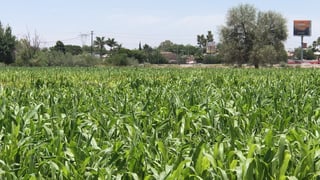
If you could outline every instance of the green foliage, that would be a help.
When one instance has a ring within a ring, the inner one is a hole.
[[[221,52],[221,53],[226,54],[230,54],[229,56],[225,54],[225,58],[231,58],[226,61],[235,63],[240,66],[244,63],[247,63],[249,59],[249,56],[254,44],[254,32],[256,27],[255,22],[256,24],[256,8],[250,5],[246,4],[242,4],[237,7],[231,8],[228,12],[227,19],[227,23],[226,21],[227,26],[222,28],[221,33],[222,37],[222,41],[225,45]],[[235,51],[235,53],[229,52],[231,51]]]
[[[117,40],[116,42],[114,38],[108,38],[106,41],[106,46],[107,44],[110,48],[110,51],[113,51],[114,47],[118,46]]]
[[[146,43],[143,47],[143,51],[145,55],[146,59],[146,61],[145,62],[153,64],[164,64],[168,63],[168,59],[167,59],[160,53],[160,49],[154,49],[147,44]]]
[[[256,71],[251,69],[217,69],[213,71],[209,69],[186,69],[88,68],[1,68],[0,87],[0,138],[0,175],[1,179],[114,179],[118,178],[131,179],[244,179],[316,179],[319,175],[320,164],[319,123],[320,112],[318,107],[320,94],[318,72],[306,69],[285,69],[281,71],[273,69]]]
[[[36,53],[36,49],[33,49],[30,43],[30,42],[25,39],[21,39],[23,40],[18,41],[16,47],[17,48],[16,55],[16,62],[14,62],[18,65],[29,65],[29,61],[34,57]]]
[[[282,44],[281,43],[281,42],[286,40],[288,36],[286,23],[286,19],[280,14],[276,12],[271,11],[267,11],[267,12],[258,12],[257,23],[256,33],[257,37],[256,38],[259,43],[266,45],[273,45],[277,47]]]
[[[6,64],[10,64],[14,62],[15,60],[15,52],[14,54],[16,42],[16,38],[12,33],[11,27],[7,26],[8,27],[3,27],[0,21],[0,62],[2,62]]]
[[[138,60],[134,59],[136,58],[129,57],[127,53],[117,53],[115,54],[114,54],[110,57],[108,58],[108,62],[113,65],[117,66],[121,66],[136,65],[138,64]]]
[[[34,58],[40,51],[40,41],[39,37],[35,32],[33,39],[29,33],[28,34],[28,35],[16,42],[16,60],[15,65],[23,65],[27,66],[30,65],[30,60]]]
[[[160,43],[159,47],[157,49],[161,51],[167,52],[171,52],[176,54],[179,55],[195,55],[199,52],[199,48],[191,45],[187,45],[177,44],[174,43],[169,40],[167,40],[165,41]]]
[[[96,58],[91,56],[92,55],[78,55],[76,56],[69,53],[65,54],[59,51],[41,51],[32,59],[31,60],[29,64],[31,66],[94,66],[99,64],[102,63],[101,61]]]
[[[168,60],[162,55],[161,54],[159,51],[154,51],[146,57],[149,59],[149,63],[154,64],[164,64],[168,63]]]
[[[274,58],[273,62],[279,63],[285,57],[283,53],[285,51],[283,43],[287,38],[287,33],[286,20],[278,13],[270,11],[257,13],[257,9],[250,5],[246,4],[242,4],[229,10],[225,27],[221,28],[221,41],[222,43],[220,52],[224,57],[226,63],[236,64],[240,66],[245,63],[253,62],[256,67],[265,62],[255,57],[262,52],[253,52],[256,51],[265,51],[270,46],[274,46]]]
[[[272,64],[287,60],[287,54],[285,50],[284,46],[282,42],[286,40],[288,35],[287,32],[286,21],[281,14],[271,11],[266,12],[259,12],[258,14],[257,23],[255,43],[255,49],[252,51],[260,51],[258,52],[252,52],[252,54],[260,54],[261,58],[253,60],[256,67],[262,64],[269,63],[272,67]]]
[[[316,57],[314,54],[313,50],[309,48],[308,49],[304,49],[303,52],[303,59],[309,60],[313,60],[317,58]],[[296,48],[294,52],[294,55],[295,59],[301,59],[301,48]]]
[[[283,45],[282,48],[281,46],[278,50],[277,48],[277,60],[276,60],[278,63],[287,62],[288,58],[288,54]]]
[[[205,36],[204,34],[198,35],[197,36],[197,43],[199,47],[202,51],[203,54],[206,50],[206,49],[208,42],[212,42],[214,41],[214,37],[213,36],[212,31],[208,31],[207,35]]]
[[[66,53],[66,51],[64,43],[61,41],[57,41],[55,46],[50,49],[53,51],[55,51],[60,52],[64,54]]]
[[[261,47],[262,48],[257,48],[253,49],[252,53],[250,57],[251,62],[255,65],[256,68],[259,67],[259,63],[260,65],[264,65],[269,64],[271,67],[275,62],[276,64],[277,55],[276,57],[277,53],[274,47],[275,46],[267,45],[265,46]]]
[[[169,40],[164,40],[166,41],[161,42],[158,48],[158,49],[162,51],[173,52],[174,50],[174,46],[175,44]]]
[[[320,113],[319,104],[320,99],[319,72],[312,69],[263,69],[258,71],[254,69],[173,69],[157,68],[37,68],[3,67],[0,71],[0,149],[0,179],[227,179],[318,179],[320,174],[320,129],[319,125]]]
[[[200,61],[204,64],[218,64],[222,63],[222,59],[223,60],[221,56],[218,54],[214,55],[206,55],[203,57],[203,61]]]
[[[108,42],[108,40],[105,40],[105,37],[96,37],[96,41],[95,39],[94,44],[95,46],[98,50],[100,58],[102,58],[102,57],[106,52],[105,46]]]
[[[128,56],[132,58],[137,59],[139,63],[144,63],[146,60],[147,59],[146,54],[142,53],[144,52],[140,50],[131,50],[128,52]]]
[[[81,47],[76,45],[65,45],[65,49],[66,53],[69,53],[73,55],[79,55],[83,53],[83,51]]]
[[[82,52],[85,54],[91,54],[91,46],[85,45],[83,46],[82,47]]]

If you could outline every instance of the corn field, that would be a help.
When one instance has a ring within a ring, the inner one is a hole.
[[[254,69],[158,68],[34,68],[0,67],[0,179],[144,179],[148,180],[175,179],[239,179],[248,180],[252,179],[301,180],[320,179],[320,71],[316,69]]]

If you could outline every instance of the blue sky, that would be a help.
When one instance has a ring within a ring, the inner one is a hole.
[[[312,36],[304,38],[304,42],[310,44],[320,36],[320,25],[319,0],[308,0],[304,2],[300,0],[283,1],[277,0],[226,0],[222,1],[210,0],[160,0],[156,1],[148,0],[87,0],[28,0],[1,0],[0,13],[0,20],[3,25],[9,25],[18,38],[24,37],[28,32],[32,35],[36,32],[39,36],[43,46],[53,46],[57,40],[61,40],[66,44],[90,45],[90,32],[93,31],[95,36],[103,36],[113,38],[127,48],[133,49],[138,47],[139,42],[148,44],[154,47],[159,45],[163,40],[170,40],[175,43],[196,45],[196,38],[197,34],[206,34],[208,30],[213,31],[216,41],[219,41],[219,28],[225,24],[227,11],[231,8],[246,3],[250,4],[262,11],[272,10],[281,13],[287,20],[288,31],[289,35],[288,39],[285,43],[287,49],[292,49],[300,45],[300,37],[293,36],[293,20],[312,20]]]

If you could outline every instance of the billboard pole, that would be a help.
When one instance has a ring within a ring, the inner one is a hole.
[[[294,36],[301,36],[301,60],[303,60],[303,49],[305,46],[305,44],[303,42],[303,37],[306,36],[311,36],[311,20],[294,20]]]
[[[303,45],[304,47],[303,40],[303,35],[301,35],[301,60],[303,60]]]

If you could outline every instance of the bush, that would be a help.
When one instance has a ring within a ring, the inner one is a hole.
[[[83,54],[84,55],[73,56],[73,66],[95,66],[102,63],[101,60],[101,59],[94,57],[88,54],[87,55]]]
[[[48,51],[46,52],[41,52],[38,54],[37,54],[35,58],[31,59],[30,64],[32,66],[71,66],[72,64],[72,55],[70,54],[65,54],[61,52],[57,51]]]
[[[69,53],[64,54],[64,53],[57,51],[44,51],[46,52],[42,52],[38,53],[36,57],[31,60],[29,65],[32,66],[94,66],[100,63],[100,59],[90,56],[92,55],[82,55],[74,56]]]
[[[280,67],[284,67],[283,68],[288,66],[286,62],[281,61],[279,65]]]
[[[161,54],[159,51],[156,51],[152,53],[148,56],[149,60],[149,63],[154,64],[167,64],[168,62],[168,60],[162,55]]]
[[[222,63],[222,58],[218,55],[205,55],[203,58],[203,59],[202,63],[205,64],[218,64]]]
[[[120,66],[137,65],[139,63],[137,59],[130,57],[125,53],[118,53],[113,55],[108,59],[108,61],[109,63],[116,66]]]

